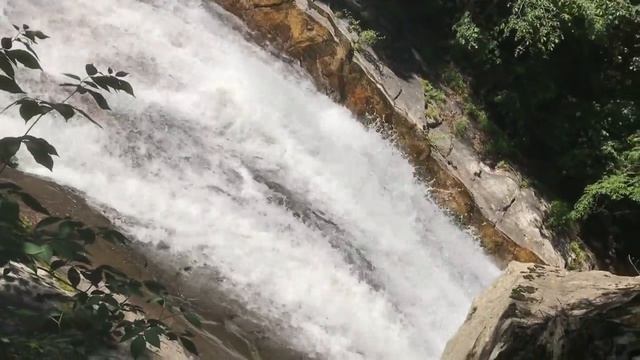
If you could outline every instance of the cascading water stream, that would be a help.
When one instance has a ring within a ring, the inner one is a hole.
[[[227,294],[279,326],[278,331],[293,346],[315,357],[335,359],[437,359],[447,340],[463,320],[473,295],[499,273],[466,232],[456,227],[429,198],[425,186],[414,179],[412,167],[393,146],[355,120],[348,111],[314,90],[312,84],[298,71],[267,54],[234,31],[217,8],[198,0],[0,0],[2,33],[11,33],[11,23],[27,23],[53,37],[37,47],[46,72],[21,71],[20,79],[33,93],[50,94],[61,91],[53,84],[63,72],[80,72],[87,61],[128,71],[138,98],[110,97],[113,113],[95,113],[104,130],[76,118],[65,125],[60,118],[45,118],[32,133],[52,142],[61,154],[52,173],[36,164],[22,151],[19,159],[22,169],[82,190],[93,203],[118,210],[110,216],[140,242],[167,242],[173,251],[212,265],[225,281],[202,281],[203,286],[221,286]],[[0,116],[0,137],[20,135],[26,127],[14,110]],[[1,104],[11,100],[2,94]]]

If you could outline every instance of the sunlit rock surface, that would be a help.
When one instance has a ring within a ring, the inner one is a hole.
[[[448,343],[443,356],[444,360],[483,359],[634,359],[640,356],[640,277],[619,277],[603,271],[570,272],[553,267],[513,262],[496,282],[474,301],[465,323]]]

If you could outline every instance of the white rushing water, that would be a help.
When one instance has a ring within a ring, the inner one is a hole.
[[[37,46],[45,73],[32,71],[19,73],[26,89],[38,94],[51,94],[62,72],[83,72],[86,62],[128,71],[138,97],[134,99],[123,95],[109,98],[114,111],[105,115],[93,110],[104,130],[76,118],[65,125],[61,118],[44,118],[32,134],[47,138],[61,153],[52,173],[34,164],[23,149],[20,154],[21,168],[84,191],[92,202],[112,208],[129,221],[119,222],[141,242],[167,242],[175,252],[184,252],[215,267],[224,278],[223,283],[204,282],[223,287],[229,295],[270,320],[293,346],[315,357],[335,359],[437,359],[447,340],[464,319],[472,297],[499,273],[466,232],[456,227],[429,198],[425,186],[414,179],[412,167],[392,145],[358,123],[347,110],[317,92],[299,72],[246,41],[225,22],[219,11],[197,0],[0,0],[0,27],[3,35],[12,33],[11,22],[29,24],[53,37]],[[14,109],[0,116],[0,137],[24,133],[25,125]],[[8,103],[9,97],[1,94],[1,103]]]

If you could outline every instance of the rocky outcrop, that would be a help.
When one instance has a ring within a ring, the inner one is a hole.
[[[640,277],[619,277],[603,271],[571,272],[553,267],[513,262],[496,282],[475,300],[464,324],[448,343],[442,358],[446,360],[479,359],[630,359],[640,355]]]
[[[394,139],[416,168],[416,174],[431,184],[433,197],[465,225],[472,227],[479,236],[485,249],[496,257],[497,262],[505,266],[510,261],[539,262],[562,267],[571,256],[566,239],[557,239],[543,226],[543,219],[549,205],[530,188],[522,186],[521,177],[513,170],[486,166],[472,145],[452,135],[452,131],[446,126],[429,127],[424,116],[425,103],[421,79],[417,74],[399,77],[369,50],[354,51],[352,45],[354,37],[346,20],[337,17],[322,1],[292,0],[213,0],[224,8],[241,19],[252,32],[252,37],[259,42],[266,42],[286,59],[297,63],[307,71],[320,89],[348,108],[366,125],[377,126],[386,134]]]

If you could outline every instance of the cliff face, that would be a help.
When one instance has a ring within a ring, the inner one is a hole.
[[[505,272],[494,284],[475,300],[464,324],[448,343],[443,356],[444,360],[473,359],[630,359],[640,354],[640,277],[619,277],[603,271],[571,272],[552,267],[514,262],[509,265]]]

